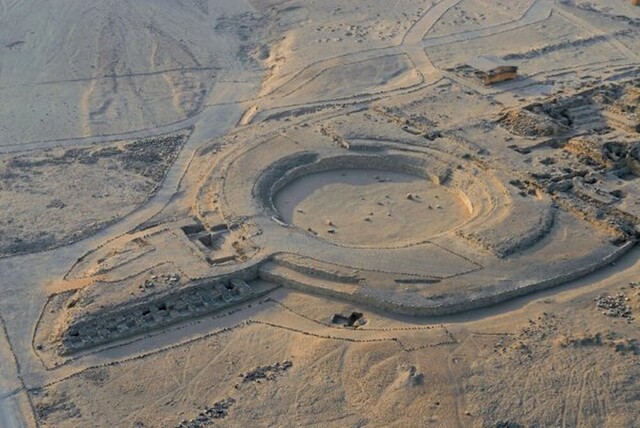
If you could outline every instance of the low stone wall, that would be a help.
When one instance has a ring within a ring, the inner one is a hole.
[[[413,175],[430,180],[437,184],[444,184],[450,177],[452,173],[448,167],[437,165],[437,161],[432,161],[427,157],[417,157],[398,154],[388,154],[380,156],[356,155],[345,155],[322,158],[316,161],[309,154],[284,158],[265,171],[256,184],[256,192],[255,197],[266,207],[274,213],[277,213],[273,200],[273,196],[286,185],[304,176],[320,172],[344,169],[365,169],[396,172]]]
[[[314,276],[332,281],[336,281],[348,283],[358,283],[363,279],[355,273],[355,269],[351,269],[349,273],[347,268],[339,267],[305,257],[291,255],[289,254],[277,254],[271,259],[278,264],[295,270],[304,274]]]
[[[280,181],[283,176],[287,176],[291,170],[306,165],[313,165],[318,158],[317,153],[303,152],[288,156],[281,159],[274,163],[261,174],[254,187],[254,197],[264,204],[265,206],[272,207],[271,199],[274,192],[274,184]]]
[[[477,246],[491,252],[497,257],[503,258],[528,248],[532,246],[549,234],[555,222],[555,217],[556,209],[550,204],[544,211],[528,229],[520,233],[515,233],[505,239],[498,236],[491,236],[496,231],[503,231],[505,226],[499,223],[493,227],[488,227],[478,232],[457,231],[457,235],[467,240]]]
[[[626,243],[616,250],[600,260],[596,260],[584,266],[544,280],[532,284],[522,285],[509,281],[503,285],[499,284],[495,286],[499,291],[487,292],[483,295],[472,296],[468,299],[460,299],[437,309],[434,313],[424,315],[445,315],[463,312],[493,305],[515,298],[560,285],[576,280],[605,267],[621,257],[629,251],[636,245],[637,241],[631,241]],[[492,290],[488,286],[488,291]],[[421,315],[421,313],[416,313],[416,315]]]
[[[446,301],[421,304],[388,300],[374,291],[369,292],[345,293],[332,289],[315,287],[311,281],[308,282],[276,275],[266,271],[260,270],[259,274],[262,279],[275,282],[285,287],[309,293],[351,302],[360,305],[364,305],[398,314],[417,316],[443,316],[477,309],[489,306],[569,282],[580,278],[606,266],[619,258],[635,246],[636,242],[632,241],[625,244],[602,259],[594,261],[584,266],[535,283],[525,284],[506,280],[503,284],[487,285],[483,291],[469,296],[458,295]]]

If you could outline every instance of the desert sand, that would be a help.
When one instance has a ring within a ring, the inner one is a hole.
[[[347,245],[360,246],[392,245],[413,239],[427,238],[464,221],[467,211],[463,203],[444,189],[427,180],[418,180],[410,175],[385,171],[351,169],[342,171],[336,170],[308,175],[281,189],[274,199],[275,206],[285,222],[317,234],[327,240]]]
[[[308,1],[296,0],[68,1],[0,0],[0,365],[0,427],[205,427],[209,426],[428,427],[640,427],[640,249],[640,7],[627,0],[428,0]]]

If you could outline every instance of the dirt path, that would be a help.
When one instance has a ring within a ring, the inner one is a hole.
[[[428,10],[409,30],[405,35],[402,42],[402,49],[409,55],[415,66],[423,75],[428,80],[434,80],[439,76],[438,71],[425,53],[422,40],[425,35],[441,18],[449,9],[461,2],[461,0],[444,0],[439,3]]]
[[[37,426],[33,417],[28,395],[21,380],[16,360],[7,337],[3,321],[0,317],[0,324],[2,324],[0,330],[0,426],[4,428],[29,428]]]
[[[518,29],[525,26],[545,20],[550,16],[554,3],[552,0],[537,0],[531,6],[519,19],[512,21],[488,27],[481,28],[443,36],[434,36],[425,38],[422,43],[424,47],[429,47],[442,45],[496,35],[497,34]]]
[[[640,61],[640,55],[636,52],[630,49],[621,42],[613,35],[587,22],[586,22],[570,12],[566,6],[559,5],[558,9],[557,9],[560,15],[572,22],[579,27],[591,33],[591,34],[604,37],[606,41],[610,43],[613,48],[617,50],[623,55],[628,58],[635,61]]]

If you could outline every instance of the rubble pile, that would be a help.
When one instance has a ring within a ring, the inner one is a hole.
[[[183,420],[175,428],[199,428],[210,425],[217,419],[222,419],[229,415],[228,414],[230,407],[237,401],[232,398],[228,398],[221,401],[217,402],[211,407],[207,407],[196,417],[190,420]]]
[[[242,382],[245,383],[256,381],[265,380],[274,380],[279,375],[286,371],[294,365],[290,360],[286,360],[282,362],[278,362],[272,365],[260,366],[254,369],[247,373],[241,374],[238,376],[242,378]]]
[[[363,313],[357,312],[353,312],[348,316],[337,313],[332,316],[331,321],[334,324],[341,324],[345,327],[352,327],[356,328],[365,324],[366,324],[366,320],[363,316]]]
[[[515,109],[507,112],[499,121],[500,125],[514,134],[527,137],[547,137],[561,135],[567,132],[569,129],[566,119],[560,120],[549,115],[544,111],[536,109],[532,111],[527,109]]]
[[[581,162],[600,170],[613,171],[619,171],[622,175],[629,174],[638,175],[640,172],[640,143],[635,142],[615,141],[608,141],[602,136],[591,135],[577,137],[572,139],[565,145],[564,150],[575,155]]]
[[[597,308],[605,309],[603,315],[616,318],[621,317],[626,319],[629,321],[633,320],[631,307],[626,303],[630,300],[622,293],[618,292],[614,297],[610,295],[606,296],[600,295],[595,298]]]
[[[158,276],[159,275],[154,275],[150,278],[145,279],[144,283],[138,287],[143,291],[147,289],[154,288],[159,283],[168,284],[173,286],[178,284],[180,279],[180,274],[165,274]]]

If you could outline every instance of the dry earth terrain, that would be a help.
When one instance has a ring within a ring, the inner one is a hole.
[[[0,0],[0,413],[0,427],[146,427],[189,428],[213,426],[460,427],[640,427],[640,171],[640,7],[627,0],[372,0],[362,1],[244,0],[70,1]],[[510,79],[486,85],[492,74]]]

